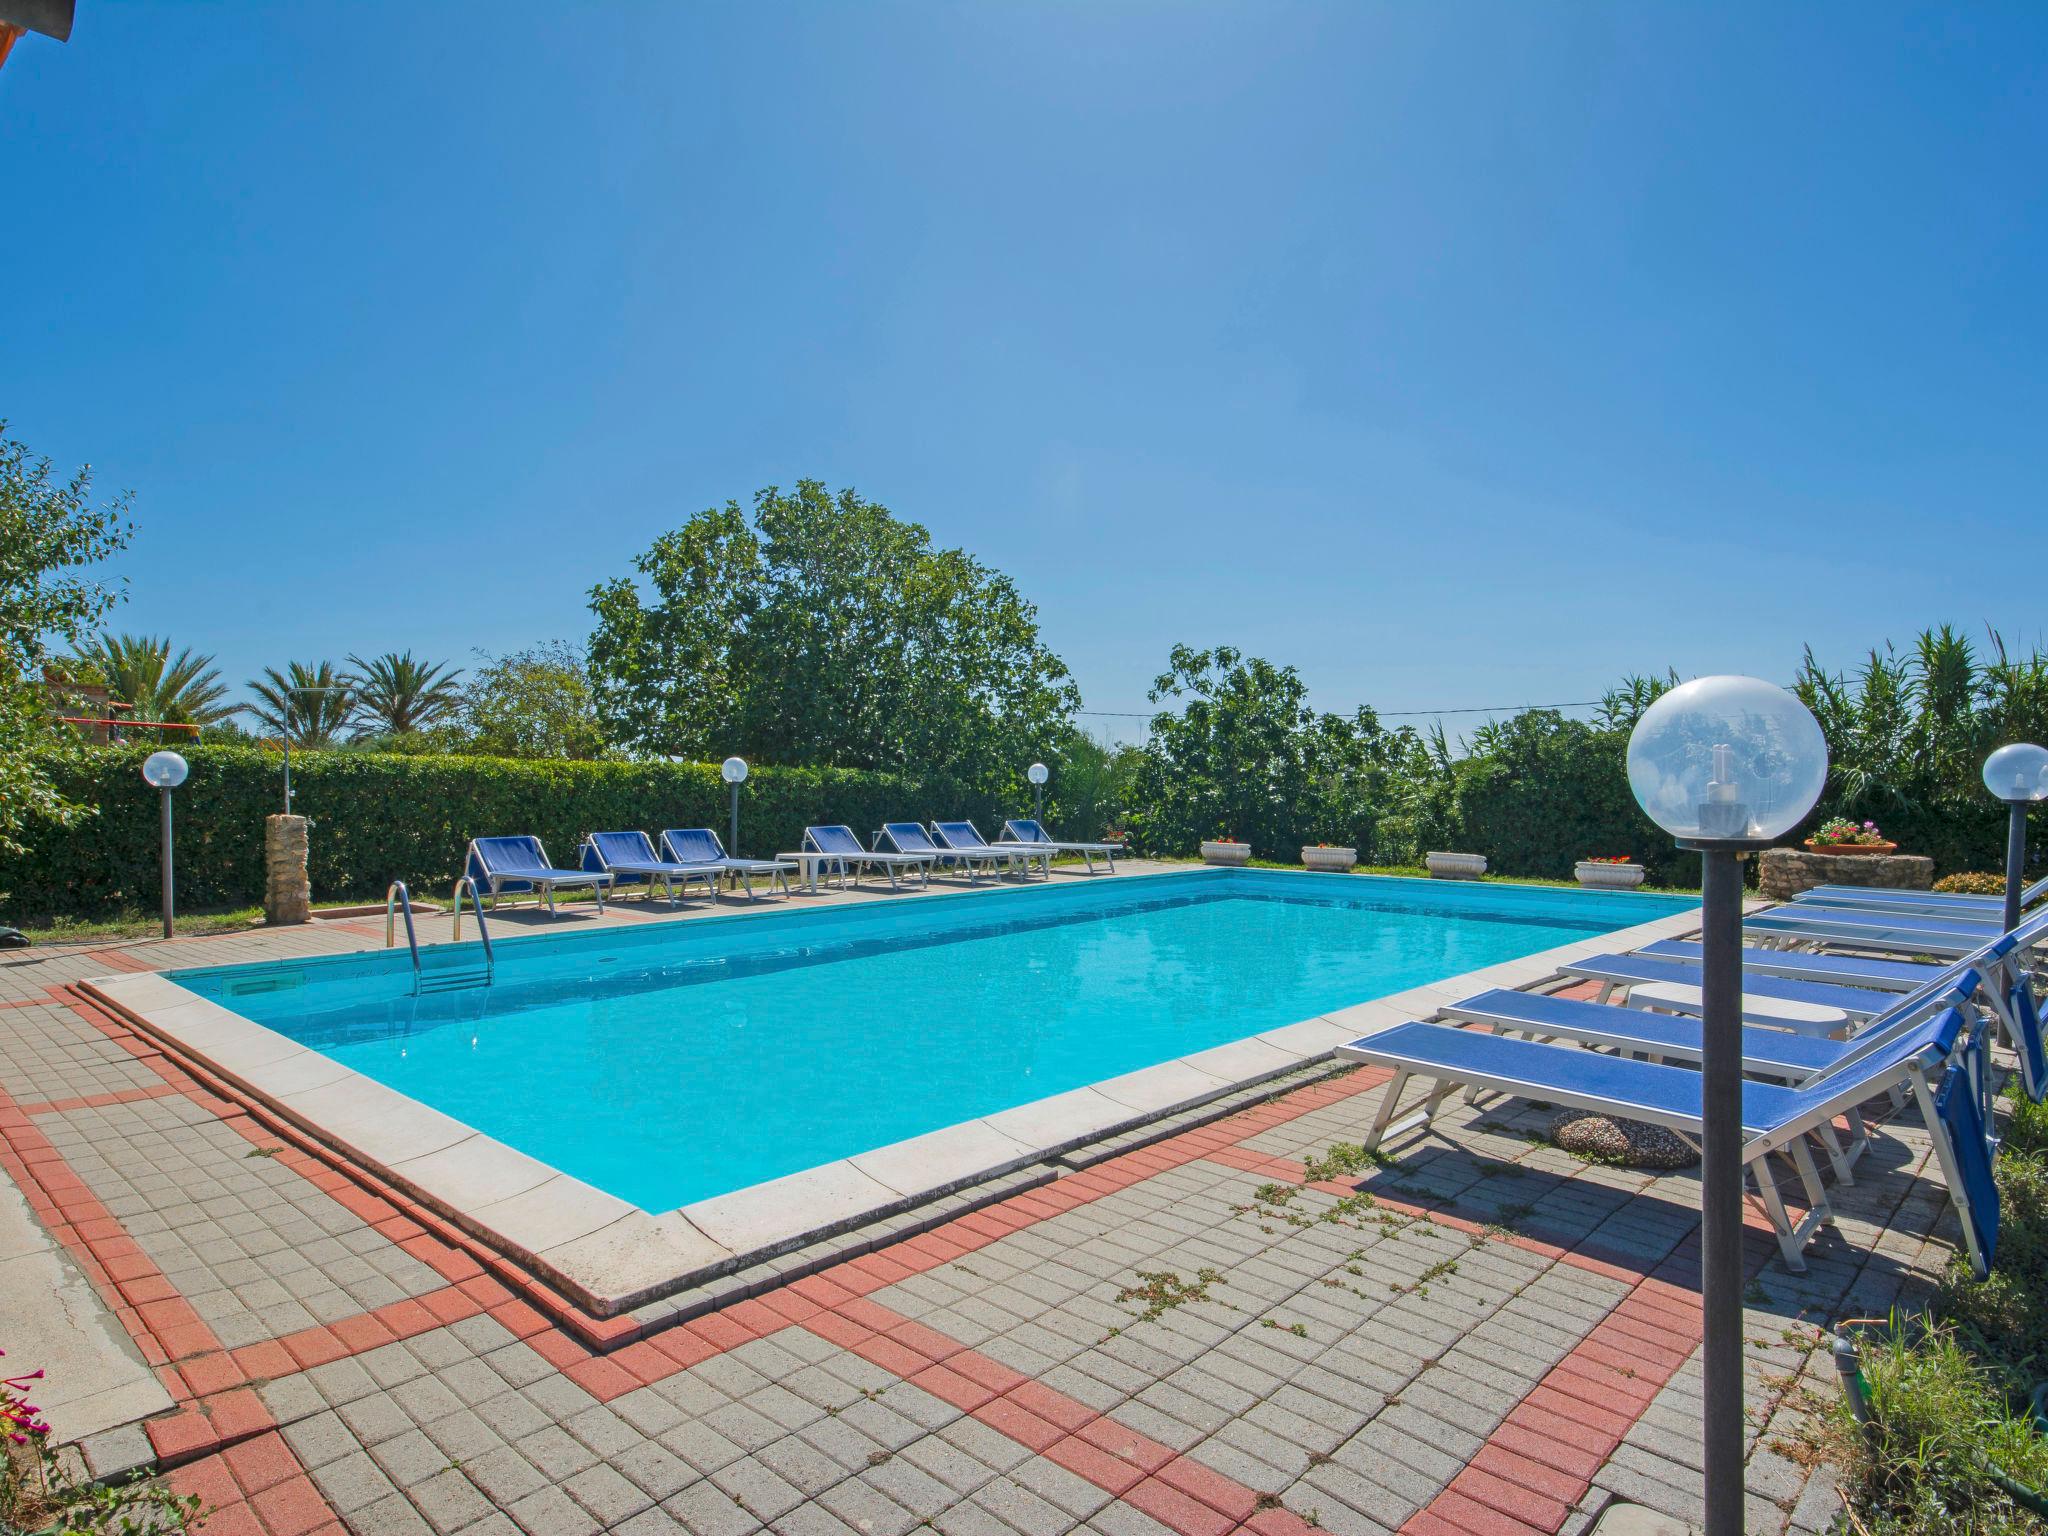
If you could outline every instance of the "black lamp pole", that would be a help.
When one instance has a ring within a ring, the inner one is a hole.
[[[1690,839],[1678,844],[1702,855],[1702,1221],[1701,1265],[1703,1322],[1705,1530],[1708,1536],[1744,1536],[1743,1381],[1742,1056],[1741,1040],[1743,855],[1769,844],[1749,839]]]
[[[2003,913],[2003,929],[2009,933],[2018,927],[2020,918],[2026,839],[2026,820],[2029,802],[2024,800],[2014,800],[2009,803],[2009,822],[2006,855],[2006,878]]]
[[[172,790],[168,785],[159,788],[161,809],[161,877],[162,935],[166,940],[174,937],[174,899]]]

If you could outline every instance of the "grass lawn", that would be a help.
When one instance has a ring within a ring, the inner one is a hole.
[[[154,937],[161,933],[160,913],[129,910],[101,919],[56,918],[41,924],[25,924],[19,929],[37,945],[96,945]],[[178,937],[223,933],[263,925],[263,912],[260,904],[241,907],[176,911],[175,928]],[[362,904],[358,901],[334,900],[314,903],[314,910]]]

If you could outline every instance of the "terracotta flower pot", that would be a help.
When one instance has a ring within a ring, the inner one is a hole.
[[[1880,856],[1896,853],[1898,845],[1892,842],[1853,844],[1823,844],[1808,840],[1803,845],[1808,852],[1833,856]]]

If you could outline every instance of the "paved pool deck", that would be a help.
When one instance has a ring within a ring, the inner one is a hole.
[[[594,1316],[382,1178],[244,1098],[93,1001],[78,984],[106,973],[337,952],[383,943],[381,921],[21,954],[0,958],[0,1168],[170,1398],[169,1409],[87,1433],[79,1450],[98,1471],[151,1468],[215,1508],[214,1536],[451,1533],[904,1536],[925,1525],[954,1536],[1181,1535],[1584,1531],[1617,1498],[1686,1518],[1697,1514],[1697,1180],[1584,1165],[1535,1138],[1547,1115],[1519,1101],[1463,1106],[1383,1168],[1347,1173],[1309,1166],[1368,1125],[1386,1074],[1315,1063],[1159,1124],[1069,1152],[1051,1173],[839,1236],[832,1250],[785,1255],[664,1316]],[[1803,1445],[1809,1411],[1835,1390],[1814,1326],[1916,1300],[1944,1264],[1956,1237],[1918,1125],[1879,1114],[1879,1132],[1799,1275],[1785,1271],[1760,1215],[1752,1215],[1750,1529],[1818,1531],[1839,1505]],[[666,920],[615,906],[607,923]]]

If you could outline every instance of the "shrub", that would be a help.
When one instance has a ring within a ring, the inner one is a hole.
[[[716,764],[545,761],[334,751],[293,754],[294,807],[312,820],[311,881],[318,898],[376,899],[392,880],[404,880],[423,897],[453,884],[469,837],[496,833],[535,832],[558,863],[574,863],[582,834],[595,829],[727,825],[728,797]],[[17,924],[62,916],[95,918],[154,905],[158,882],[158,796],[139,777],[147,747],[94,749],[47,763],[64,795],[100,808],[73,828],[38,827],[27,855],[0,854],[0,912]],[[281,809],[281,764],[276,750],[243,747],[194,747],[185,753],[192,769],[174,804],[179,901],[192,908],[254,904],[263,896],[263,820]],[[764,767],[754,769],[742,792],[741,839],[749,854],[794,848],[808,822],[845,822],[864,837],[884,820],[969,815],[991,835],[1009,810],[988,796],[879,773]]]
[[[1910,1533],[1969,1532],[1976,1536],[2014,1536],[2041,1531],[2039,1519],[2021,1507],[1987,1475],[1986,1460],[2031,1488],[2048,1483],[2048,1443],[2035,1432],[2029,1413],[2014,1408],[1952,1330],[1938,1327],[1918,1335],[1895,1322],[1890,1334],[1866,1338],[1861,1361],[1869,1390],[1872,1422],[1867,1432],[1842,1424],[1844,1487],[1860,1520],[1872,1536],[1906,1536]]]
[[[1990,1275],[1980,1282],[1960,1254],[1951,1261],[1930,1303],[1931,1321],[1894,1318],[1888,1332],[1863,1340],[1863,1371],[1869,1388],[1872,1423],[1864,1430],[1841,1414],[1831,1433],[1853,1511],[1872,1536],[1951,1531],[2006,1536],[2043,1531],[2042,1518],[2000,1484],[1992,1468],[2032,1490],[2048,1488],[2048,1443],[2034,1427],[2029,1395],[2048,1362],[2048,1320],[2040,1305],[2048,1271],[2048,1111],[2015,1093],[1995,1169],[2001,1208],[1998,1256]]]
[[[2003,896],[2006,881],[2002,875],[1982,872],[1961,872],[1944,877],[1935,883],[1934,889],[1939,892],[1979,895]]]

